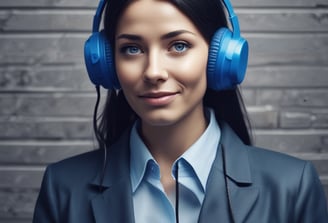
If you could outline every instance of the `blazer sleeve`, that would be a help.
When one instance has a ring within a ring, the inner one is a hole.
[[[51,170],[50,166],[46,169],[42,182],[41,187],[38,198],[36,204],[33,217],[33,223],[59,223],[58,214],[58,203],[56,200],[56,193],[54,187],[54,185],[52,181]]]
[[[299,186],[299,190],[296,202],[295,210],[296,218],[296,222],[303,223],[328,223],[328,219],[327,206],[325,194],[317,173],[314,167],[311,162],[306,162],[303,170],[303,174]]]

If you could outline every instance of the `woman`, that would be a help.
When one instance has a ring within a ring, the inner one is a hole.
[[[311,163],[270,151],[253,147],[248,132],[247,118],[237,85],[242,80],[247,61],[247,42],[238,36],[238,26],[229,3],[225,2],[233,23],[234,32],[232,36],[236,41],[224,38],[227,25],[223,7],[219,1],[189,0],[179,1],[137,0],[131,1],[113,0],[108,3],[104,19],[106,31],[98,33],[99,20],[104,4],[100,4],[96,15],[94,28],[97,44],[87,45],[86,62],[91,81],[97,86],[99,96],[99,84],[110,89],[99,129],[95,120],[96,136],[102,149],[77,156],[49,166],[46,171],[35,210],[34,222],[125,222],[184,222],[188,223],[197,222],[287,222],[328,222],[326,200],[316,172]],[[108,55],[114,57],[115,65],[106,63],[98,66],[99,57],[92,50],[98,50],[98,41],[110,42]],[[231,57],[233,62],[229,64],[220,59],[221,49],[232,42],[236,52],[230,53],[228,49],[224,49],[225,57]],[[98,68],[106,70],[98,77]]]

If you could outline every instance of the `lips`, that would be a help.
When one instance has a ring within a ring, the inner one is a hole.
[[[176,92],[148,92],[139,96],[144,102],[152,106],[164,106],[170,104],[176,97],[178,93]]]
[[[140,96],[140,97],[145,98],[159,98],[168,96],[176,94],[176,92],[148,92],[150,93],[145,93]]]

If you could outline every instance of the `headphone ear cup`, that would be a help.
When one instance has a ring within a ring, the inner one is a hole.
[[[246,71],[248,59],[248,44],[246,40],[241,37],[234,39],[233,34],[228,28],[222,28],[217,30],[212,39],[209,50],[209,54],[207,68],[207,79],[208,87],[215,90],[222,90],[235,88],[239,84],[243,81]]]
[[[116,74],[115,67],[111,45],[105,35],[104,31],[96,32],[91,35],[85,43],[84,48],[84,54],[85,62],[88,74],[91,81],[94,85],[98,86],[100,85],[107,89],[119,89],[120,85]]]

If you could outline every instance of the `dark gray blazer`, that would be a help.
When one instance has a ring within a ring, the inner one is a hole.
[[[226,177],[230,199],[227,198],[222,163],[222,153],[218,152],[209,176],[205,198],[199,218],[199,223],[226,223],[231,222],[229,218],[228,203],[230,204],[235,222],[262,223],[328,223],[328,216],[325,196],[317,174],[311,163],[270,151],[244,145],[228,125],[224,123],[220,123],[222,134],[218,151],[224,148],[226,164]],[[70,158],[48,166],[44,176],[40,192],[35,209],[33,223],[134,223],[134,217],[129,168],[129,135],[127,131],[116,144],[112,146],[105,172],[103,183],[100,186],[103,158],[103,151],[97,150]]]

